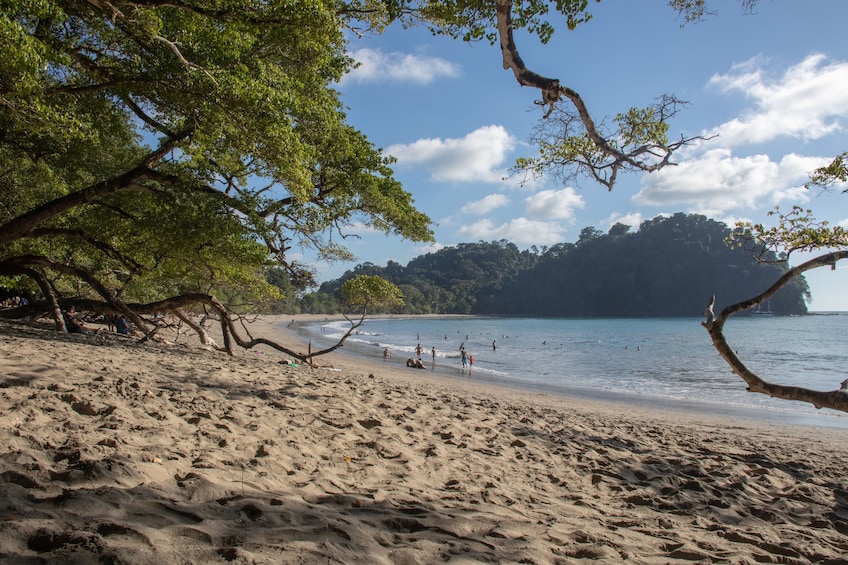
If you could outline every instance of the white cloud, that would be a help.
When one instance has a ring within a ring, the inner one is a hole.
[[[605,219],[601,224],[607,231],[614,225],[618,223],[631,226],[632,231],[637,231],[644,219],[643,215],[640,213],[633,213],[625,214],[613,213]]]
[[[431,244],[419,245],[413,246],[416,256],[425,255],[429,253],[434,253],[438,251],[447,247],[446,245],[438,243],[429,243]]]
[[[428,168],[434,181],[470,181],[501,182],[507,175],[507,170],[498,168],[505,162],[507,153],[516,146],[515,138],[503,127],[496,124],[479,128],[462,138],[453,138],[441,139],[437,138],[421,139],[409,144],[398,144],[388,147],[385,152],[396,157],[400,166],[418,165]]]
[[[343,81],[362,82],[384,82],[397,81],[424,84],[430,83],[441,77],[458,77],[461,73],[461,66],[440,58],[397,52],[385,53],[379,50],[364,48],[350,53],[351,57],[359,63],[358,67],[354,69],[345,77]]]
[[[363,221],[352,221],[344,225],[343,230],[346,235],[356,235],[363,236],[361,235],[382,233],[381,231],[371,226],[366,225]]]
[[[509,203],[509,199],[506,195],[500,194],[490,194],[479,200],[466,203],[461,209],[461,212],[466,214],[481,215],[486,214],[497,208],[505,206]]]
[[[754,155],[746,157],[735,157],[729,149],[714,149],[701,156],[643,177],[643,188],[632,199],[635,204],[669,207],[686,207],[690,211],[712,216],[720,215],[730,209],[751,208],[764,203],[774,205],[784,201],[796,202],[807,199],[808,195],[803,186],[811,170],[826,163],[827,159],[800,156],[795,154],[786,155],[778,162],[774,162],[766,155]]]
[[[458,235],[462,236],[466,241],[484,241],[506,239],[517,244],[530,245],[548,245],[562,242],[564,238],[564,229],[558,223],[529,220],[525,218],[516,218],[507,223],[496,226],[492,221],[487,219],[462,227],[458,231]]]
[[[551,220],[575,220],[575,210],[585,208],[585,202],[582,196],[576,193],[570,186],[560,190],[543,190],[525,199],[525,205],[527,213],[530,217]]]
[[[766,142],[782,136],[811,140],[842,131],[848,112],[848,62],[837,62],[828,64],[824,55],[813,54],[797,65],[790,67],[778,80],[770,81],[757,66],[760,61],[754,59],[733,67],[729,73],[711,77],[710,84],[718,86],[724,92],[739,91],[754,102],[754,107],[744,115],[718,126],[711,133],[721,134],[715,143],[727,146]]]
[[[754,223],[754,219],[750,217],[738,215],[732,213],[721,217],[717,217],[711,218],[717,221],[725,223],[727,226],[732,227],[736,226],[737,223],[741,222],[745,222]],[[756,221],[758,223],[763,223],[769,218],[765,216],[763,217],[758,217]]]

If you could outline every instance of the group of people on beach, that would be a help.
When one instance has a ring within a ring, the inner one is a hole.
[[[406,363],[407,368],[408,367],[422,369],[426,369],[426,367],[423,363],[423,362],[420,358],[418,359],[409,358]]]
[[[413,358],[408,358],[406,362],[407,367],[424,369],[425,367],[419,356],[417,360]],[[385,348],[383,354],[384,361],[388,359],[392,356],[388,348]]]
[[[87,327],[84,319],[76,311],[75,307],[71,305],[63,312],[63,318],[68,332],[86,335],[94,334],[98,332]],[[138,334],[131,326],[123,315],[113,314],[114,315],[105,314],[104,321],[109,330],[122,335],[128,335],[137,336]]]
[[[420,343],[418,343],[415,349],[416,353],[416,358],[408,358],[406,362],[406,366],[411,368],[426,369],[422,359],[423,349]],[[431,354],[433,363],[435,366],[436,352],[435,347],[431,347]],[[391,354],[388,348],[385,348],[383,354],[383,358],[387,359],[391,357]]]
[[[467,352],[465,348],[464,341],[460,346],[460,356],[463,369],[464,368],[468,368],[473,367],[474,361],[474,357]]]
[[[415,349],[417,357],[415,358],[409,358],[406,363],[406,366],[409,367],[421,369],[425,369],[426,367],[424,364],[422,359],[423,349],[420,343],[418,343]],[[432,359],[435,366],[436,351],[435,347],[432,347],[431,352]],[[386,349],[384,353],[385,358],[388,354],[388,349]]]
[[[17,296],[13,296],[3,300],[0,304],[1,308],[16,308],[22,306],[27,306],[28,302],[25,297]]]
[[[419,342],[415,348],[416,358],[408,358],[406,362],[406,367],[423,369],[427,367],[423,363],[422,357],[424,349]],[[466,349],[464,340],[459,347],[461,365],[463,369],[468,369],[473,368],[475,358]],[[430,351],[434,367],[436,359],[436,348],[433,346]],[[392,356],[388,348],[384,348],[383,354],[383,358],[387,360]],[[497,351],[497,343],[493,339],[492,344],[492,350]],[[466,334],[466,339],[470,338]],[[417,337],[420,339],[420,333]],[[444,338],[447,339],[447,334]]]

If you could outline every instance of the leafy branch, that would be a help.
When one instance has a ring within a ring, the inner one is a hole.
[[[728,243],[736,247],[748,249],[758,260],[769,252],[779,252],[781,260],[785,260],[794,252],[809,252],[821,249],[848,247],[848,231],[840,226],[831,226],[827,220],[816,220],[811,210],[795,205],[790,212],[782,213],[778,207],[768,213],[768,216],[776,216],[778,220],[777,225],[768,227],[761,223],[737,222],[735,231],[728,239]]]

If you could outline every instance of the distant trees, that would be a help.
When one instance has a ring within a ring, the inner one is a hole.
[[[414,258],[405,268],[392,261],[384,268],[368,263],[362,264],[344,274],[340,279],[323,283],[316,294],[337,296],[339,287],[347,280],[358,275],[378,275],[403,288],[407,313],[450,313],[469,314],[476,311],[478,303],[488,303],[502,291],[504,285],[509,278],[531,266],[537,258],[528,251],[520,251],[516,245],[505,240],[496,242],[471,244],[466,243]]]
[[[724,224],[701,216],[681,214],[645,221],[635,233],[622,224],[614,225],[606,234],[592,227],[582,229],[577,243],[561,243],[539,251],[521,251],[513,244],[505,241],[459,245],[415,258],[404,269],[395,263],[390,270],[370,264],[361,265],[338,280],[325,283],[317,294],[334,296],[345,280],[364,273],[384,277],[400,287],[407,298],[407,313],[453,313],[487,315],[578,316],[698,316],[704,309],[705,298],[715,293],[720,304],[729,304],[766,289],[788,269],[785,265],[758,262],[742,250],[728,246],[725,241],[733,232]],[[805,313],[809,290],[801,277],[771,297],[771,310],[783,315]]]
[[[556,256],[542,256],[536,270],[521,275],[506,292],[516,298],[505,306],[515,305],[502,313],[556,316],[696,316],[703,310],[704,297],[715,293],[723,303],[731,303],[755,289],[764,289],[786,268],[775,265],[759,264],[748,256],[728,247],[723,241],[731,231],[723,224],[699,215],[679,214],[643,222],[638,232],[630,233],[615,225],[606,236],[585,229],[574,248],[557,250]],[[805,283],[801,282],[772,300],[772,309],[783,314],[801,314],[807,312],[804,300],[809,293]]]

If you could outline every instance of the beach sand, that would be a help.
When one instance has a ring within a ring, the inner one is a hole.
[[[44,563],[171,564],[202,563],[340,563],[363,564],[498,563],[848,563],[848,442],[843,431],[729,420],[519,392],[336,355],[320,361],[335,368],[292,367],[278,363],[284,356],[271,350],[240,352],[234,357],[202,350],[185,337],[179,345],[140,343],[113,336],[58,335],[44,327],[0,322],[0,562],[5,564]],[[306,349],[294,335],[283,335],[294,347]]]

